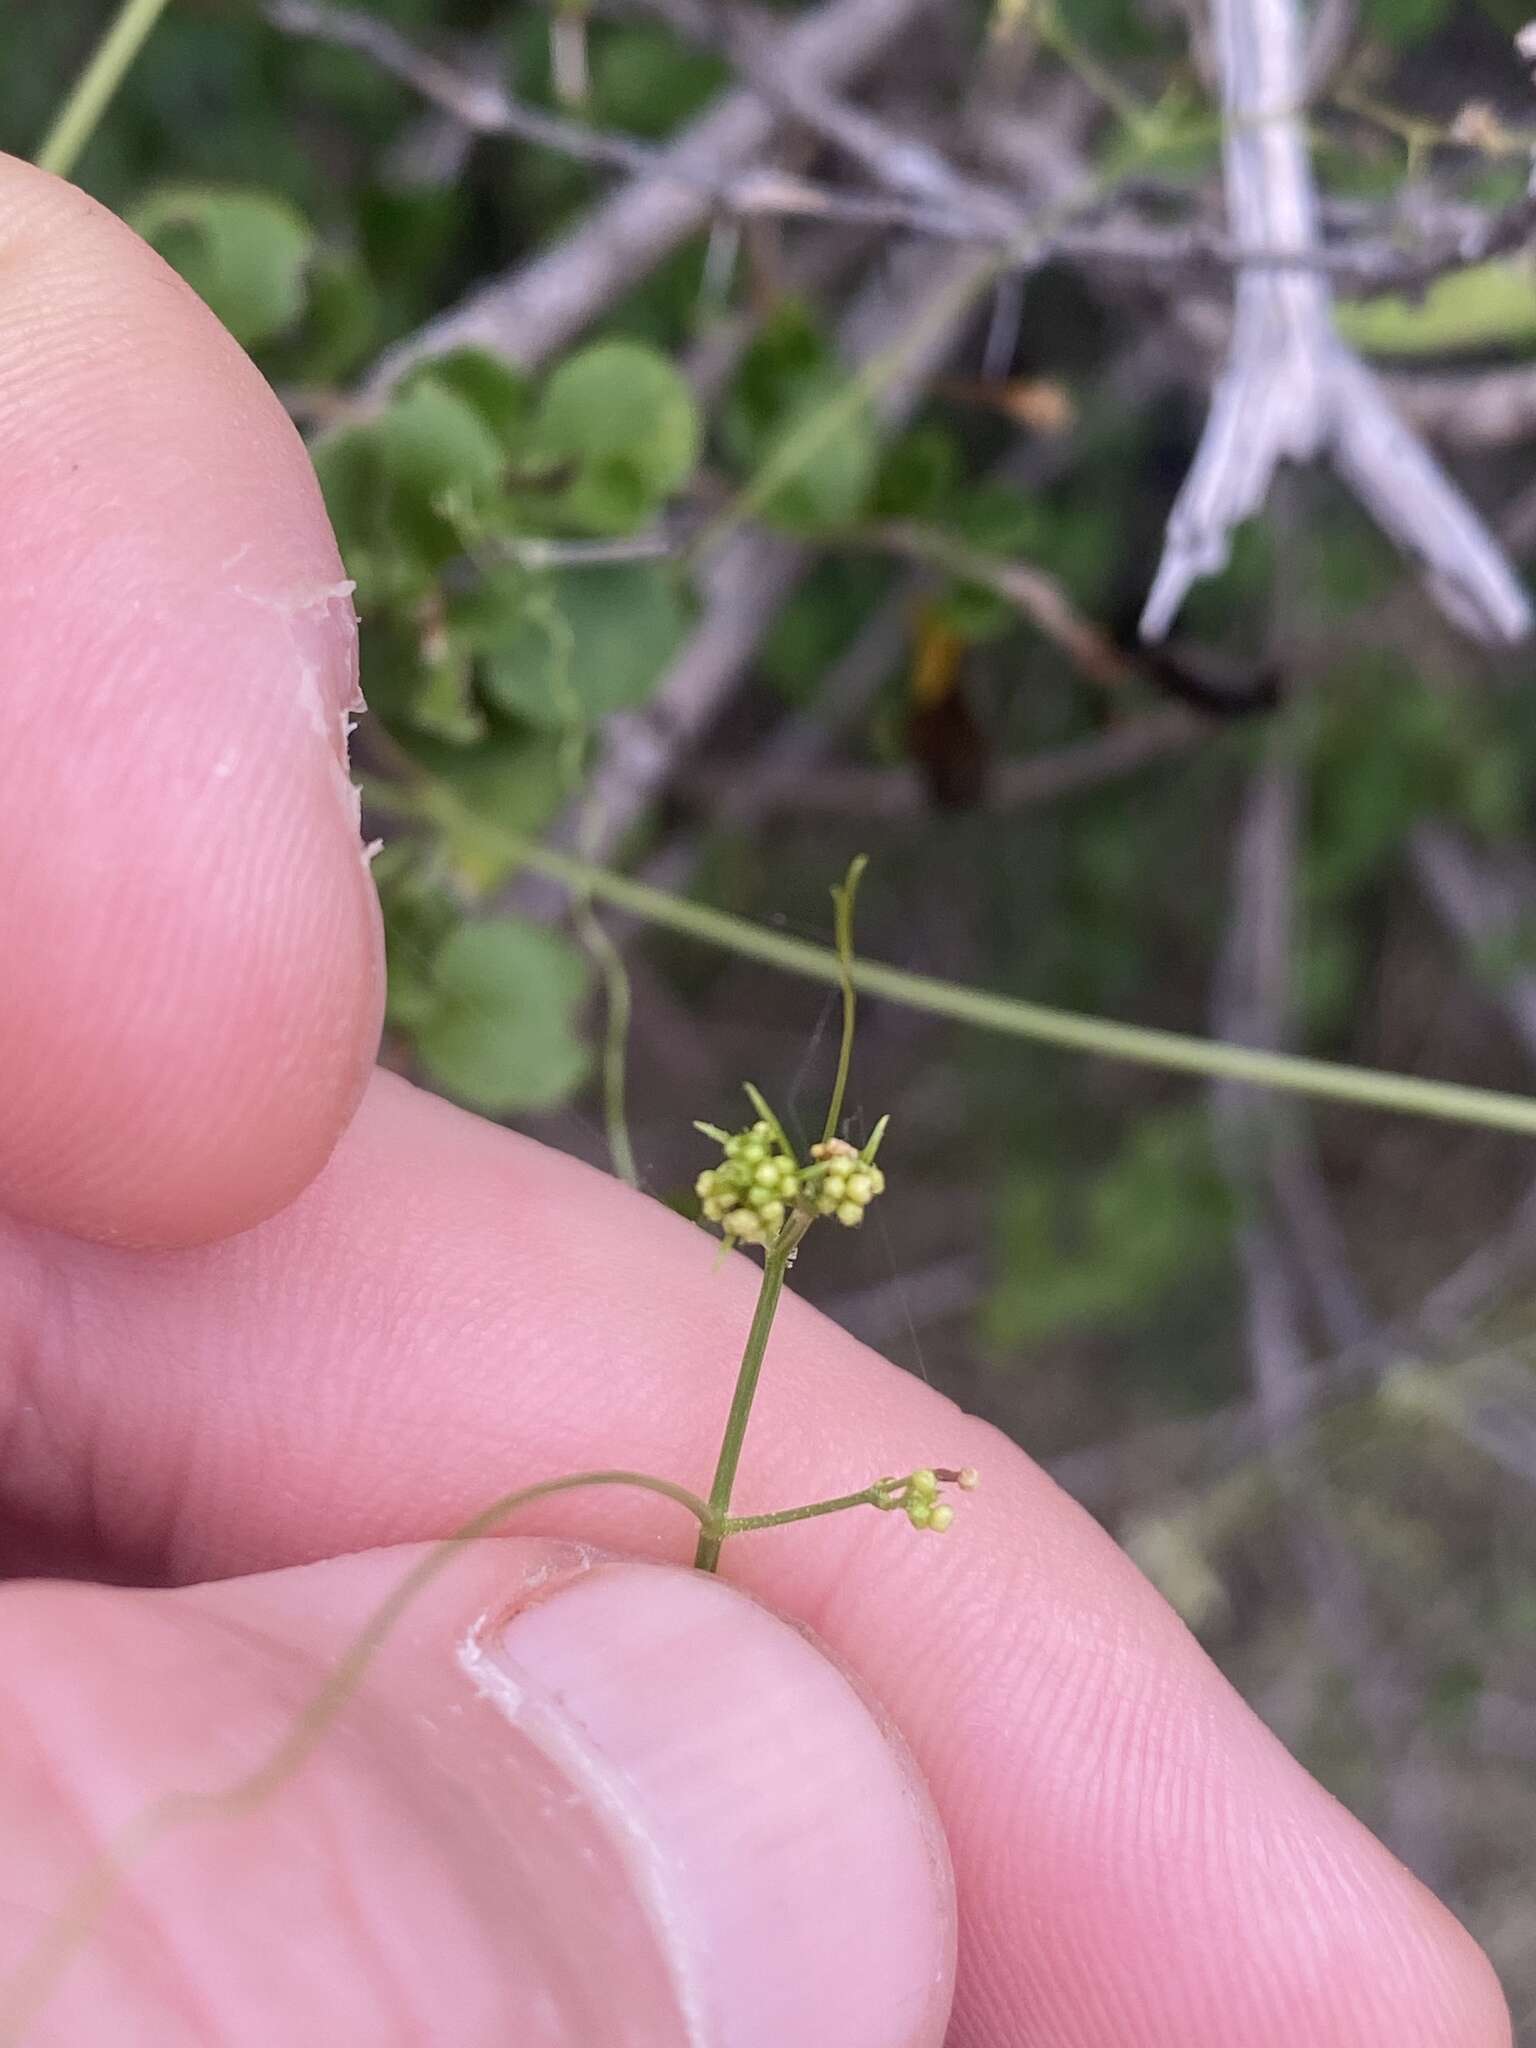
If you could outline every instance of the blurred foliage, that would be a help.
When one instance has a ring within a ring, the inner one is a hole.
[[[989,1298],[985,1333],[998,1345],[1023,1349],[1065,1332],[1086,1327],[1111,1328],[1139,1315],[1175,1285],[1199,1285],[1224,1258],[1232,1204],[1225,1182],[1212,1158],[1204,1117],[1180,1110],[1147,1115],[1136,1124],[1122,1152],[1100,1171],[1064,1189],[1061,1175],[1044,1161],[1019,1167],[1007,1178],[1000,1206],[997,1263],[1003,1277]]]
[[[1388,294],[1338,308],[1337,323],[1345,338],[1366,353],[1379,356],[1436,356],[1495,347],[1527,350],[1536,345],[1536,275],[1526,260],[1500,260],[1470,267],[1439,278],[1416,300]]]

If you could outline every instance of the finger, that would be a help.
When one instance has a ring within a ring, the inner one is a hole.
[[[357,705],[355,625],[344,577],[306,454],[274,396],[206,309],[133,234],[77,191],[7,157],[0,157],[0,870],[0,1074],[0,1206],[59,1228],[122,1243],[181,1243],[224,1235],[273,1212],[315,1174],[356,1104],[376,1047],[381,985],[377,908],[357,838],[357,801],[346,774],[345,715]]]
[[[827,1640],[893,1714],[934,1790],[959,1871],[962,1931],[956,2048],[1012,2048],[1019,2040],[1157,2048],[1501,2048],[1508,2024],[1488,1966],[1449,1916],[1283,1753],[1109,1540],[1013,1447],[791,1300],[774,1335],[737,1498],[743,1509],[788,1505],[929,1462],[976,1464],[984,1487],[943,1540],[869,1512],[732,1542],[727,1567]],[[601,1176],[381,1077],[326,1172],[292,1209],[253,1234],[209,1250],[144,1259],[13,1234],[0,1297],[14,1305],[7,1356],[22,1362],[8,1469],[17,1516],[63,1543],[90,1524],[113,1535],[130,1566],[156,1551],[179,1574],[219,1573],[446,1529],[508,1487],[586,1466],[622,1463],[699,1486],[709,1473],[755,1286],[744,1259],[717,1266],[701,1233]],[[594,1496],[540,1511],[537,1527],[685,1556],[676,1510]]]
[[[953,1975],[952,1895],[942,1837],[910,1760],[878,1727],[850,1684],[801,1634],[728,1587],[697,1573],[602,1561],[564,1546],[509,1541],[460,1555],[411,1610],[307,1765],[241,1813],[188,1818],[138,1857],[105,1913],[82,1925],[63,1975],[38,1940],[67,1928],[64,1881],[155,1792],[226,1788],[261,1766],[357,1629],[416,1559],[397,1550],[169,1595],[36,1585],[9,1590],[0,1617],[22,1654],[4,1669],[8,1740],[0,1765],[0,2042],[176,2044],[507,2041],[614,2048],[937,2048]]]

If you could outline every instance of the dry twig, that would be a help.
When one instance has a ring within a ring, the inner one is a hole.
[[[1334,332],[1328,287],[1322,276],[1249,266],[1238,270],[1232,336],[1199,450],[1170,518],[1165,551],[1143,614],[1142,630],[1149,639],[1165,635],[1192,584],[1225,564],[1233,529],[1259,509],[1280,461],[1305,461],[1326,453],[1380,526],[1422,567],[1427,584],[1447,614],[1475,637],[1494,642],[1517,640],[1531,630],[1531,604],[1498,544],[1428,452],[1391,410],[1378,382]],[[1224,121],[1224,171],[1231,228],[1238,243],[1315,252],[1320,243],[1315,198],[1299,114],[1303,91],[1300,23],[1295,0],[1215,0],[1214,17]]]
[[[365,396],[377,398],[421,359],[461,346],[478,346],[532,368],[573,338],[688,236],[708,224],[722,184],[763,157],[780,123],[776,111],[751,90],[729,92],[660,154],[647,174],[637,177],[550,247],[513,272],[480,287],[380,357],[365,384]],[[836,83],[855,75],[893,42],[933,0],[828,0],[783,32],[784,63]]]

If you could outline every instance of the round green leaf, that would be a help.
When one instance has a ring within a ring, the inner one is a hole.
[[[562,518],[600,532],[633,530],[690,477],[699,457],[701,432],[698,408],[689,384],[665,356],[641,343],[612,340],[584,349],[564,362],[549,379],[530,436],[540,451],[576,462],[580,468],[560,507]]]
[[[437,951],[431,975],[433,1008],[415,1029],[416,1047],[433,1077],[455,1096],[484,1110],[500,1113],[553,1109],[570,1098],[587,1072],[588,1055],[575,1030],[576,1015],[588,985],[586,959],[563,937],[517,919],[490,919],[462,924]]]
[[[676,578],[665,564],[602,564],[535,574],[511,569],[495,572],[454,608],[454,629],[481,652],[483,689],[500,708],[540,726],[554,728],[584,723],[646,701],[682,642],[688,619]]]
[[[131,216],[131,225],[166,258],[244,347],[257,347],[295,326],[305,307],[307,269],[316,246],[314,231],[294,208],[272,194],[180,185],[162,187],[149,194]]]
[[[353,549],[402,550],[417,567],[436,568],[460,550],[459,532],[442,509],[451,498],[467,508],[495,487],[505,465],[505,454],[493,430],[472,404],[428,375],[396,394],[377,419],[326,435],[314,450],[315,464],[344,555],[350,563]]]

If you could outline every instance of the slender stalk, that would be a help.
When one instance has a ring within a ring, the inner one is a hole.
[[[1398,1074],[1297,1055],[1278,1054],[1174,1032],[1119,1023],[972,988],[857,958],[846,969],[860,991],[969,1026],[1066,1050],[1373,1109],[1536,1136],[1536,1097]],[[401,756],[403,789],[377,783],[374,793],[394,810],[516,855],[528,868],[658,926],[820,983],[841,986],[845,970],[833,949],[759,926],[748,919],[697,903],[521,837],[470,810],[447,785],[426,776]]]
[[[862,1506],[881,1506],[877,1488],[871,1486],[857,1492],[824,1500],[799,1507],[754,1516],[726,1517],[721,1526],[721,1536],[749,1533],[786,1526],[793,1523],[818,1518]]]
[[[606,1132],[614,1174],[632,1188],[639,1188],[639,1173],[630,1132],[627,1111],[627,1057],[632,1005],[630,978],[620,950],[593,911],[588,897],[582,896],[573,905],[573,917],[583,943],[598,968],[604,987],[605,1022],[603,1036],[601,1075]]]
[[[103,115],[165,9],[169,0],[124,0],[116,16],[95,49],[40,146],[36,160],[39,167],[63,177],[69,175],[91,139]]]
[[[707,1571],[717,1570],[733,1488],[771,1329],[794,1251],[813,1218],[799,1209],[791,1214],[775,1242],[767,1249],[757,1303],[743,1351],[707,1507],[708,1519],[703,1523],[695,1557],[695,1567]]]
[[[835,946],[842,987],[842,1031],[838,1063],[822,1136],[824,1143],[837,1135],[850,1070],[856,1023],[857,991],[851,973],[853,962],[853,913],[858,886],[867,863],[867,856],[860,855],[851,863],[844,884],[833,890]]]
[[[860,990],[961,1024],[1077,1052],[1375,1109],[1536,1136],[1536,1098],[1465,1085],[1401,1075],[1308,1057],[1272,1053],[1159,1029],[1123,1024],[966,987],[863,959],[850,963],[851,979]],[[613,871],[588,865],[549,848],[522,841],[518,847],[528,867],[660,926],[819,982],[841,985],[844,969],[834,950],[761,927],[750,920],[675,896]],[[508,835],[489,825],[483,828],[505,847]],[[463,830],[465,817],[459,811],[454,822]]]

